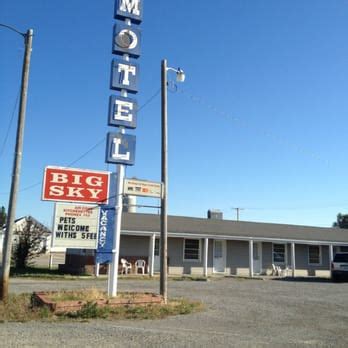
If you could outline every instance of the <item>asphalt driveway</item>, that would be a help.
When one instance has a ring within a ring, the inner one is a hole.
[[[0,347],[73,347],[78,346],[93,347],[98,345],[104,347],[204,347],[241,346],[245,347],[266,346],[326,346],[344,347],[348,346],[348,283],[332,283],[328,281],[316,281],[254,280],[230,278],[219,278],[207,282],[189,281],[169,281],[169,296],[174,297],[184,297],[202,301],[207,305],[204,312],[188,315],[172,317],[162,320],[118,321],[93,320],[86,322],[72,322],[50,323],[41,322],[19,323],[0,323]],[[90,280],[57,281],[18,279],[11,279],[10,291],[18,293],[39,290],[71,289],[96,287],[106,289],[106,279]],[[122,291],[158,291],[159,284],[158,280],[135,280],[121,279],[118,287]]]

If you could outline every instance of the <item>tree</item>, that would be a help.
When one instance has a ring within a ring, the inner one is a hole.
[[[1,228],[6,224],[7,216],[6,211],[4,206],[3,205],[0,209],[0,228]]]
[[[27,217],[25,223],[22,228],[18,228],[16,232],[16,241],[14,242],[13,249],[12,258],[15,268],[19,269],[29,267],[30,261],[39,256],[40,254],[45,253],[45,248],[42,247],[43,243],[46,238],[47,234],[47,228],[46,228],[31,217]]]
[[[337,221],[333,223],[333,227],[343,228],[344,229],[348,229],[348,214],[344,214],[338,213],[337,216]]]

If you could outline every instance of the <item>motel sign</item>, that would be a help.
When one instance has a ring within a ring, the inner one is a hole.
[[[136,135],[126,134],[126,129],[135,129],[137,125],[137,118],[138,104],[134,98],[130,98],[128,94],[134,95],[138,92],[140,67],[136,60],[140,57],[141,47],[141,32],[139,26],[142,19],[143,0],[116,0],[114,17],[117,21],[113,30],[112,53],[119,57],[112,60],[111,66],[110,89],[119,93],[111,95],[109,99],[108,126],[118,127],[118,132],[108,132],[107,137],[105,157],[106,163],[112,163],[117,165],[115,199],[115,206],[102,205],[99,223],[99,237],[97,245],[96,259],[98,263],[103,262],[110,262],[110,276],[108,284],[108,296],[117,296],[117,280],[122,209],[123,184],[126,165],[135,165]]]
[[[42,193],[42,200],[81,203],[108,204],[109,192],[110,172],[107,172],[69,168],[51,166],[47,166],[45,169]]]
[[[108,126],[130,129],[135,129],[137,125],[137,115],[138,105],[135,99],[128,97],[128,93],[133,94],[138,93],[140,68],[136,61],[139,57],[141,52],[141,32],[138,26],[142,20],[143,0],[116,0],[114,18],[118,20],[114,26],[112,48],[112,53],[120,57],[112,60],[111,67],[110,89],[120,92],[121,95],[112,95],[109,100]],[[121,131],[119,133],[109,132],[107,138],[105,162],[110,163],[129,165],[134,165],[135,161],[136,137],[133,135],[128,135]]]

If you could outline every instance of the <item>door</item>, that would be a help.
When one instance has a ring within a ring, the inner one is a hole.
[[[254,242],[253,245],[253,266],[254,274],[260,274],[262,271],[262,243],[260,242]]]
[[[160,241],[157,237],[155,240],[154,257],[154,272],[160,272]]]
[[[216,273],[223,273],[225,272],[226,254],[226,241],[222,240],[214,240],[213,257],[213,272]]]

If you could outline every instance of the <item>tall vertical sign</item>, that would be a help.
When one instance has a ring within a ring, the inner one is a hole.
[[[112,53],[119,57],[112,60],[111,67],[110,89],[120,92],[120,94],[111,96],[109,102],[108,125],[112,127],[118,127],[118,132],[109,132],[107,136],[106,153],[106,163],[113,163],[117,165],[116,200],[115,207],[115,228],[113,238],[112,260],[110,269],[108,287],[108,296],[117,296],[117,284],[119,253],[122,207],[123,184],[125,169],[125,165],[133,165],[135,160],[135,153],[136,139],[135,135],[130,134],[126,134],[126,129],[135,129],[137,125],[137,117],[138,105],[135,99],[128,96],[128,94],[135,94],[138,92],[139,80],[139,66],[136,62],[140,55],[141,41],[141,32],[139,26],[142,20],[143,6],[143,0],[116,0],[114,17],[116,21],[113,32]]]

